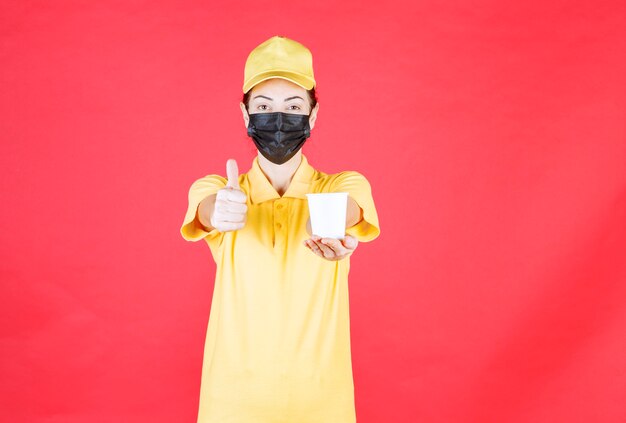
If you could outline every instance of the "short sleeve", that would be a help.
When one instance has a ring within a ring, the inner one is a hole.
[[[197,180],[190,186],[188,197],[188,207],[180,231],[183,238],[188,241],[197,241],[206,238],[211,238],[221,233],[215,228],[209,232],[204,230],[196,218],[197,209],[201,201],[226,186],[227,179],[219,175],[211,174]]]
[[[347,192],[352,199],[354,199],[363,211],[363,217],[361,221],[351,227],[346,229],[346,233],[356,238],[362,242],[366,242],[371,241],[378,237],[380,233],[377,211],[373,200],[371,186],[367,179],[361,173],[354,171],[345,171],[335,174],[331,182],[330,189],[331,192]]]

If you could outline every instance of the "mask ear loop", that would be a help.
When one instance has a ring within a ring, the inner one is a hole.
[[[305,138],[309,138],[311,134],[310,133],[310,118],[312,110],[311,110],[308,115],[308,117],[306,127],[304,131],[305,135]]]

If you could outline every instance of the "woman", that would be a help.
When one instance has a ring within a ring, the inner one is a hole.
[[[202,372],[198,423],[354,423],[356,419],[350,349],[348,290],[349,260],[359,241],[371,241],[381,233],[369,182],[356,170],[328,174],[311,167],[301,149],[315,123],[318,110],[310,51],[300,43],[281,36],[274,36],[254,49],[246,61],[241,108],[246,129],[259,151],[247,173],[239,175],[236,161],[227,161],[227,178],[213,173],[197,180],[190,187],[188,207],[181,230],[182,237],[190,241],[206,240],[217,266]],[[348,192],[345,239],[321,238],[311,233],[306,193]]]

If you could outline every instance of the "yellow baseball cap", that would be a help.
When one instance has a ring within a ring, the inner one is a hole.
[[[283,36],[276,35],[265,41],[252,50],[246,61],[244,75],[243,93],[247,93],[254,85],[271,78],[283,78],[303,87],[308,90],[312,89],[316,85],[313,72],[311,51],[300,43]]]

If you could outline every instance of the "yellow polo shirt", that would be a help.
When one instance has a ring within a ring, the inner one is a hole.
[[[262,171],[255,156],[249,172],[239,175],[240,188],[247,196],[248,213],[245,227],[234,232],[203,231],[195,218],[198,205],[206,197],[226,186],[227,179],[217,174],[208,175],[195,181],[189,190],[188,207],[181,230],[182,237],[189,241],[206,240],[216,264],[216,274],[202,368],[198,423],[356,423],[350,341],[348,280],[350,257],[337,261],[330,261],[316,255],[302,243],[307,238],[306,223],[309,216],[306,193],[347,192],[363,210],[363,220],[345,231],[363,243],[375,239],[380,233],[378,218],[369,183],[365,177],[356,171],[327,174],[313,168],[302,153],[302,160],[283,196],[278,194]]]

